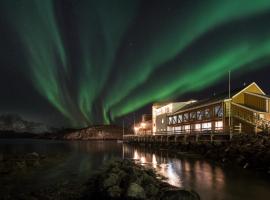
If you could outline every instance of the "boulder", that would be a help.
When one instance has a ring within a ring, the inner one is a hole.
[[[24,169],[27,167],[26,162],[23,160],[19,161],[17,161],[16,164],[16,168],[19,169],[23,170]]]
[[[118,185],[119,181],[119,179],[117,175],[118,174],[112,173],[108,176],[109,177],[105,179],[103,183],[103,187],[106,188],[112,187],[113,186]]]
[[[26,155],[26,159],[33,159],[34,160],[35,159],[39,159],[39,154],[35,152],[31,152],[33,153],[30,153]]]
[[[115,185],[116,186],[113,186],[109,188],[108,188],[107,192],[109,197],[114,198],[120,198],[121,196],[122,190],[119,186]]]
[[[200,199],[199,195],[195,192],[194,191],[180,190],[169,190],[165,192],[161,199],[164,200],[200,200]]]
[[[146,197],[144,189],[139,185],[136,183],[131,183],[129,187],[128,186],[127,195],[128,198],[139,199],[145,199]]]
[[[159,188],[153,184],[149,184],[145,186],[145,191],[147,195],[147,196],[154,197],[152,196],[157,196],[159,192]]]

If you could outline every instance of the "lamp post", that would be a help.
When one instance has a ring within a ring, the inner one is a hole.
[[[124,118],[122,124],[123,122],[123,130],[122,128],[123,135],[124,137],[125,132],[124,127],[125,129]]]

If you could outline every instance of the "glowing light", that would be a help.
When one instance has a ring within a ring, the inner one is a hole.
[[[146,127],[146,123],[142,122],[141,125],[141,126],[144,130]]]
[[[152,156],[152,164],[155,169],[157,167],[157,163],[156,156],[154,153]]]

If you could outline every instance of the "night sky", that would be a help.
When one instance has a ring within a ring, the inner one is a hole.
[[[132,122],[134,114],[138,120],[141,113],[151,112],[151,103],[158,101],[181,101],[211,97],[215,93],[227,91],[228,79],[228,71],[231,70],[232,82],[232,88],[237,88],[254,81],[258,83],[266,93],[270,94],[270,0],[264,0],[160,0],[18,0],[0,0],[0,113],[16,113],[27,119],[46,123],[53,126],[82,127],[95,124],[119,122],[123,119]]]

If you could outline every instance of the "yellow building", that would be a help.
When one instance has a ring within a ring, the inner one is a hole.
[[[231,91],[231,98],[228,97],[228,93],[215,96],[209,99],[199,101],[188,104],[168,115],[168,130],[177,133],[200,132],[234,132],[255,133],[263,131],[269,131],[270,125],[270,96],[266,95],[260,87],[254,82],[242,89]]]

